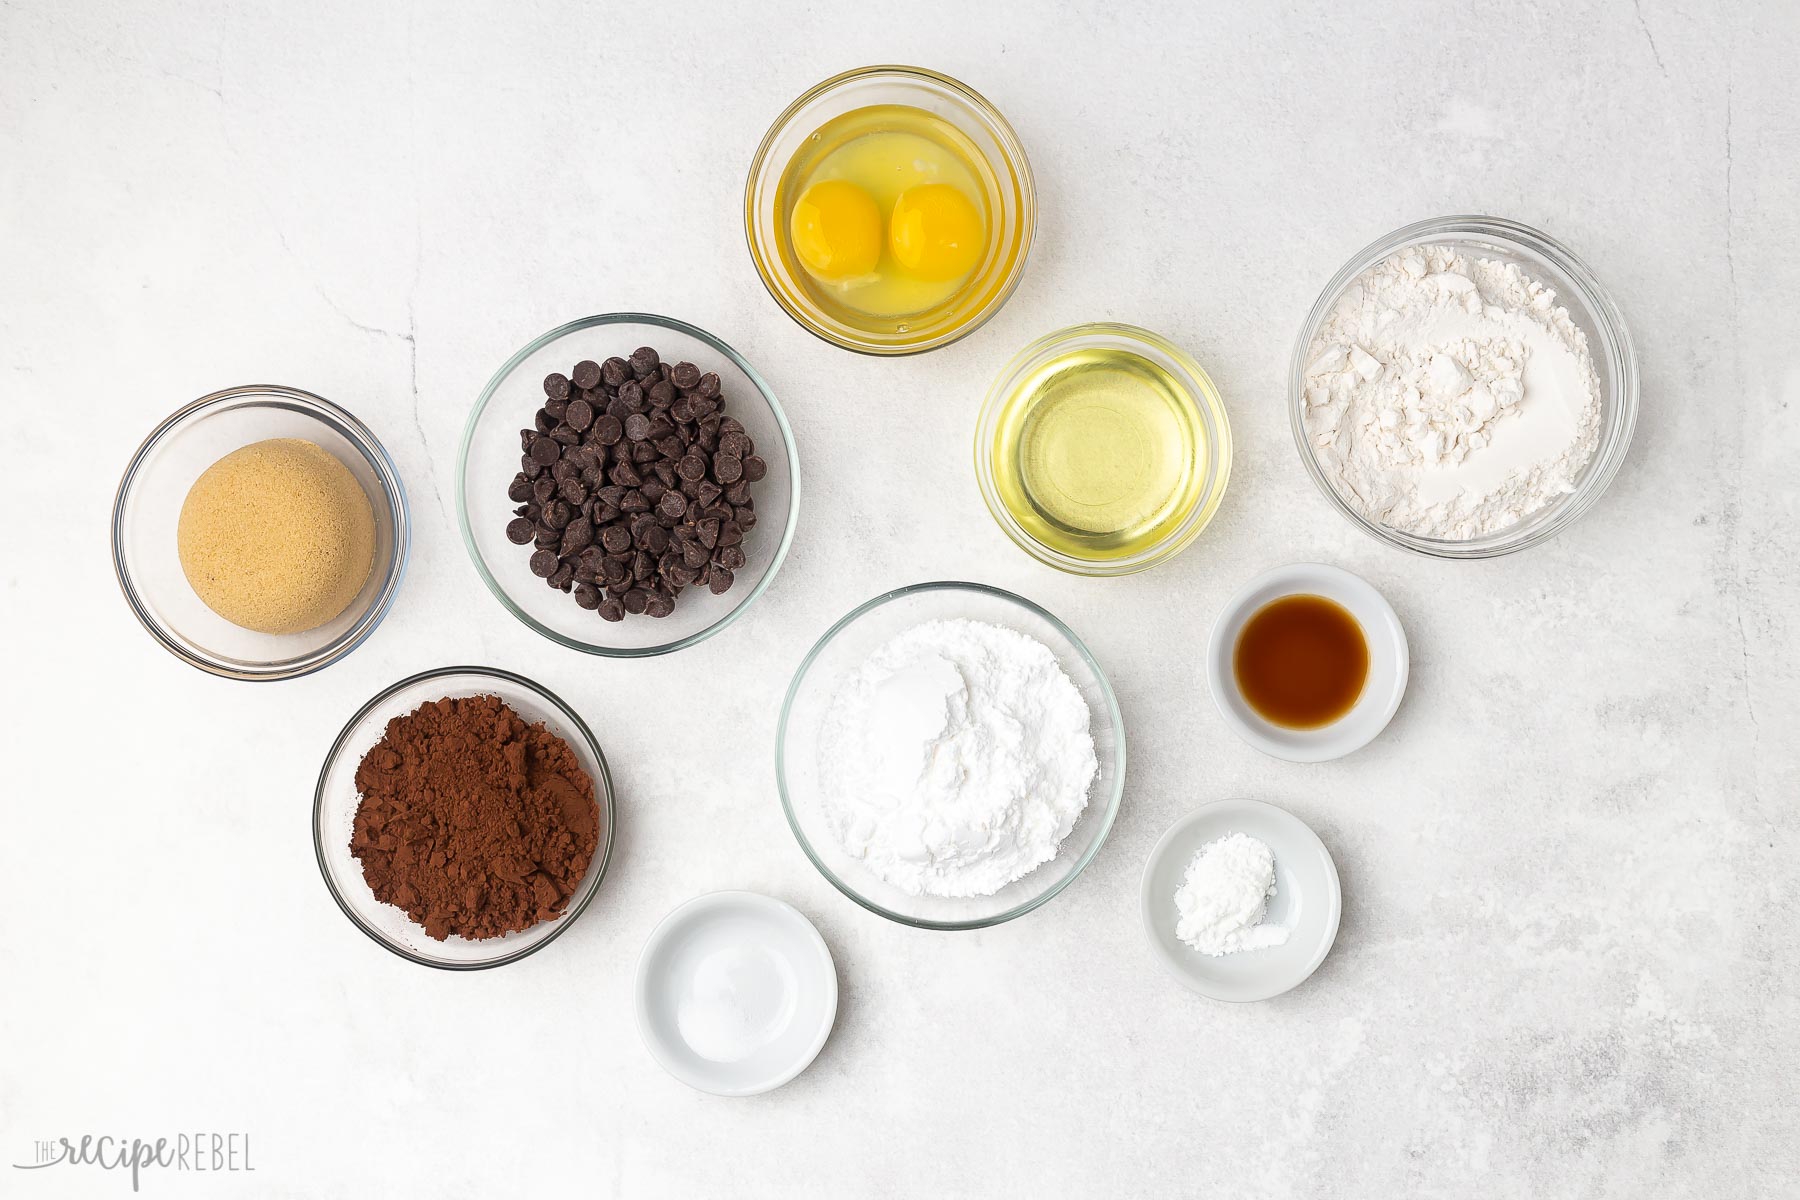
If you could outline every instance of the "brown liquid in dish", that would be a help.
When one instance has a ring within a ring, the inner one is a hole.
[[[1272,723],[1296,730],[1326,726],[1347,714],[1358,700],[1368,674],[1369,650],[1361,626],[1347,609],[1327,598],[1307,593],[1277,598],[1253,613],[1238,636],[1234,653],[1234,672],[1239,690],[1255,713]]]

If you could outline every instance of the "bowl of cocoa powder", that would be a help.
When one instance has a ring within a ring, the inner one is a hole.
[[[326,884],[343,913],[369,937],[409,961],[451,970],[483,969],[517,961],[557,938],[589,905],[605,873],[614,837],[613,793],[606,759],[585,722],[560,698],[524,677],[489,667],[445,667],[400,680],[373,698],[351,718],[326,757],[315,794],[314,835],[317,859]]]

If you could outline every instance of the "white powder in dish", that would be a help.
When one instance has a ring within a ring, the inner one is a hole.
[[[1509,262],[1468,257],[1452,246],[1436,245],[1404,249],[1359,276],[1322,324],[1307,353],[1305,429],[1325,473],[1349,504],[1371,520],[1418,536],[1462,541],[1502,531],[1571,491],[1599,442],[1601,393],[1585,336],[1550,290]]]
[[[1263,924],[1268,899],[1276,893],[1273,852],[1265,842],[1242,833],[1230,833],[1203,846],[1190,863],[1184,881],[1174,894],[1178,938],[1203,954],[1214,956],[1281,945],[1288,940],[1290,930],[1284,926]]]
[[[1013,629],[961,619],[928,622],[908,629],[880,647],[842,682],[822,720],[819,744],[819,778],[827,821],[846,850],[882,880],[912,895],[963,897],[991,895],[1053,857],[1083,811],[1098,768],[1087,703],[1047,646]]]

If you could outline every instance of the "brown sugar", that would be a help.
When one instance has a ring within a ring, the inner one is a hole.
[[[362,589],[373,565],[376,534],[374,515],[368,496],[344,463],[317,445],[304,439],[284,438],[253,443],[224,456],[203,472],[190,489],[181,509],[177,533],[178,555],[189,584],[207,607],[238,626],[269,634],[295,633],[315,628],[342,614]]]

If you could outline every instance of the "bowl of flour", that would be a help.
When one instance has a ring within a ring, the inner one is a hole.
[[[1290,374],[1290,418],[1303,463],[1325,496],[1354,523],[1381,540],[1415,552],[1443,558],[1486,558],[1519,550],[1554,536],[1587,510],[1611,482],[1627,452],[1638,406],[1637,368],[1630,338],[1616,305],[1587,268],[1566,247],[1521,224],[1490,217],[1447,217],[1410,225],[1365,248],[1328,283],[1298,338]]]
[[[790,686],[778,730],[777,777],[786,816],[803,851],[833,885],[858,904],[894,921],[935,930],[981,928],[1023,915],[1060,893],[1097,853],[1118,811],[1125,769],[1125,736],[1116,699],[1100,668],[1078,637],[1054,616],[1023,598],[979,584],[934,581],[885,593],[860,606],[832,627],[805,658]]]

